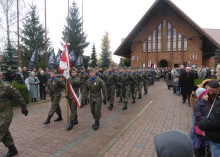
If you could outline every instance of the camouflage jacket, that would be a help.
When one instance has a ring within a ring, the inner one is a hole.
[[[51,95],[56,94],[60,94],[62,88],[65,88],[64,81],[61,81],[63,80],[56,77],[48,79],[48,81],[47,86],[49,90]]]
[[[21,107],[23,109],[27,109],[26,104],[24,101],[24,100],[20,93],[17,89],[10,85],[2,81],[0,81],[0,112],[3,111],[12,111],[12,106],[10,104],[11,100],[15,100],[17,104],[18,103]]]
[[[78,98],[79,94],[79,90],[81,83],[79,77],[75,76],[77,77],[70,77],[68,80],[68,82],[72,85],[73,89],[77,96]],[[72,98],[72,96],[70,92],[69,93],[69,97]]]
[[[81,74],[80,72],[78,76],[81,82],[81,84],[85,84],[88,79],[89,79],[89,75],[85,72],[81,72]]]
[[[87,80],[85,87],[83,91],[83,94],[81,95],[88,95],[90,91],[90,101],[95,101],[97,99],[102,97],[102,93],[105,100],[106,98],[106,89],[104,83],[102,79],[98,77],[94,77],[96,78],[94,79],[91,78]]]

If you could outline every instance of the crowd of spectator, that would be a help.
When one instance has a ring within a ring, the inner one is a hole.
[[[46,72],[41,68],[39,68],[37,72],[36,68],[35,68],[29,71],[28,71],[26,67],[21,68],[19,66],[17,72],[13,72],[11,67],[8,67],[5,73],[4,72],[5,80],[6,82],[11,83],[14,81],[19,84],[22,84],[26,86],[29,92],[31,100],[31,102],[36,102],[40,99],[41,100],[46,100],[46,85],[47,81],[49,78],[49,70],[47,67]]]

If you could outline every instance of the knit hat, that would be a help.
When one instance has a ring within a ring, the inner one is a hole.
[[[198,88],[196,91],[196,95],[198,99],[200,99],[207,93],[209,92],[204,88]]]
[[[193,157],[193,145],[191,141],[188,136],[179,131],[172,130],[170,131],[164,132],[154,136],[154,144],[156,152],[158,157]]]

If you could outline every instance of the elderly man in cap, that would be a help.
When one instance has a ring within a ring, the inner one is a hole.
[[[62,116],[61,111],[59,104],[61,97],[61,89],[65,87],[61,79],[57,78],[56,75],[57,71],[56,70],[52,70],[50,73],[50,79],[48,81],[47,85],[48,89],[50,92],[51,99],[52,105],[48,115],[48,117],[44,123],[45,125],[50,123],[50,119],[51,119],[55,111],[58,115],[58,117],[55,121],[54,119],[55,123],[56,121],[60,121],[62,120]]]
[[[20,93],[17,89],[2,81],[3,74],[0,71],[0,141],[4,142],[3,143],[9,150],[5,157],[10,157],[18,154],[16,147],[15,147],[13,139],[9,130],[9,127],[11,123],[13,116],[13,109],[11,105],[10,106],[10,102],[12,99],[16,101],[21,107],[21,111],[26,117],[28,114],[28,112],[27,107]]]
[[[103,103],[106,104],[106,89],[104,83],[102,79],[96,76],[96,73],[94,69],[90,69],[89,75],[90,73],[90,77],[87,81],[83,90],[83,94],[84,96],[90,94],[90,102],[91,112],[95,121],[95,122],[92,126],[94,130],[97,130],[99,127],[99,122],[101,117],[101,113],[102,97],[102,93],[103,95]]]

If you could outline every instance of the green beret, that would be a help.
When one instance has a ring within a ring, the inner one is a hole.
[[[90,68],[89,72],[90,71],[91,72],[95,72],[95,69],[94,68]]]
[[[71,70],[71,72],[76,71],[77,72],[78,71],[77,68],[73,67]]]
[[[50,71],[56,74],[57,72],[57,70],[55,69],[53,69]]]

